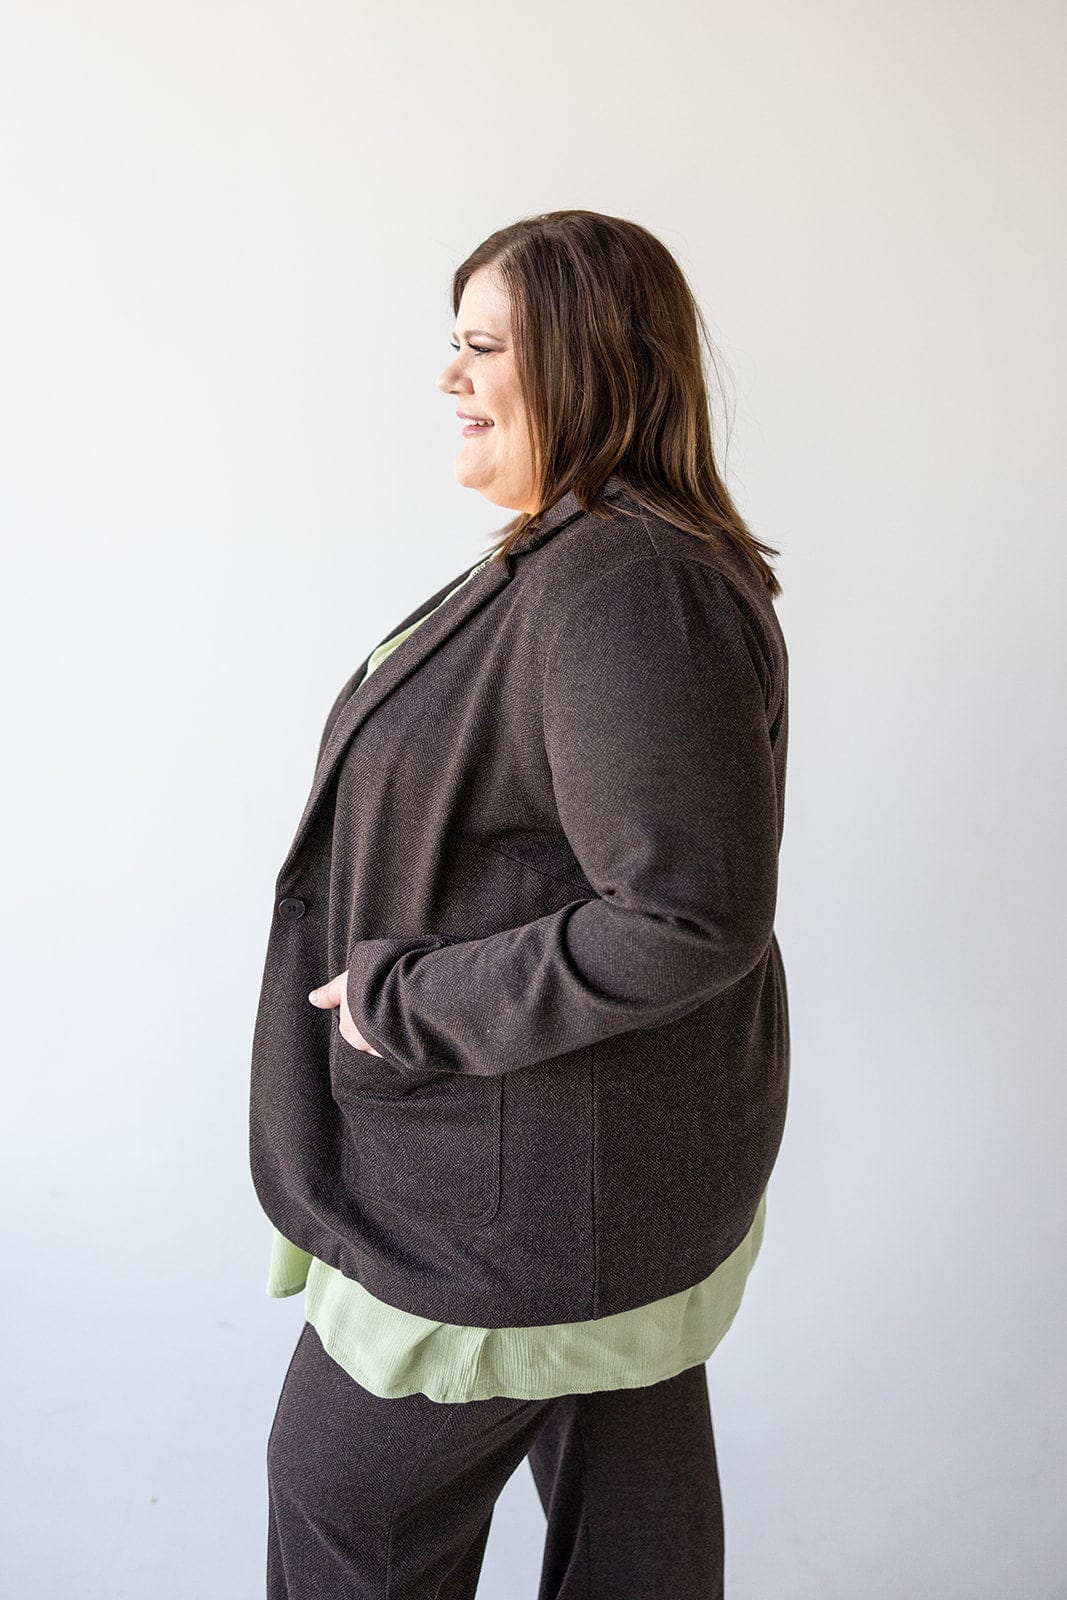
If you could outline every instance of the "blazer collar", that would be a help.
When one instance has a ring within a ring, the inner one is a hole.
[[[413,633],[399,644],[363,682],[359,680],[335,720],[315,772],[311,789],[291,844],[278,875],[279,887],[306,835],[350,741],[366,718],[403,682],[427,660],[439,646],[505,587],[514,575],[513,560],[545,542],[564,525],[585,514],[573,492],[568,492],[541,514],[530,538],[503,560],[491,559],[442,602],[432,595],[410,620],[422,619]],[[604,493],[612,496],[626,492],[626,485],[614,474],[606,481]],[[364,672],[370,658],[369,653],[362,666]]]
[[[522,556],[542,544],[563,526],[585,513],[573,491],[568,491],[556,502],[541,513],[529,531],[511,553],[512,558]],[[630,491],[624,480],[617,474],[613,473],[606,479],[603,491],[605,498],[610,500],[630,495]]]

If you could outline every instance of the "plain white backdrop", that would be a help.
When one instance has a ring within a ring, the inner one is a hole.
[[[790,987],[793,1049],[790,1119],[768,1200],[766,1240],[738,1320],[707,1368],[725,1498],[728,1600],[1061,1600],[1067,1592],[1064,1405],[1064,579],[1064,12],[1039,2],[808,3],[494,6],[7,0],[0,7],[0,461],[4,547],[4,1481],[6,1594],[29,1600],[256,1600],[264,1592],[266,1438],[303,1305],[265,1297],[269,1236],[247,1169],[247,1061],[276,875],[304,804],[325,712],[354,665],[417,603],[476,559],[507,514],[454,482],[459,425],[434,380],[451,353],[450,272],[485,234],[523,214],[576,205],[641,221],[679,255],[716,337],[730,434],[725,473],[753,532],[776,546],[792,678],[790,775],[777,928]],[[479,1596],[534,1600],[544,1521],[525,1462],[498,1502]]]

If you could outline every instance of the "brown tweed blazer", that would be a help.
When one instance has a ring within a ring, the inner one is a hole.
[[[365,1285],[380,1300],[438,1321],[486,1327],[563,1323],[607,1316],[682,1290],[707,1276],[745,1236],[776,1159],[785,1126],[789,1055],[787,995],[774,924],[787,747],[787,654],[772,599],[734,548],[713,548],[644,509],[613,474],[610,519],[583,512],[571,492],[550,508],[522,550],[488,564],[431,615],[462,572],[389,632],[426,618],[361,684],[369,654],[341,689],[327,718],[310,794],[276,881],[251,1063],[250,1154],[254,1188],[267,1215],[288,1239]],[[378,1059],[341,1038],[338,1011],[315,1008],[306,995],[346,968],[348,1006]]]

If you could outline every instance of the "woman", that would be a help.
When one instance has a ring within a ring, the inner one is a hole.
[[[279,875],[253,1048],[249,1153],[256,1190],[275,1231],[268,1293],[306,1292],[306,1318],[283,1385],[268,1445],[270,1598],[474,1596],[495,1500],[527,1456],[549,1522],[539,1600],[592,1596],[710,1600],[723,1594],[723,1520],[704,1363],[731,1323],[762,1236],[766,1190],[785,1126],[789,1051],[786,988],[774,924],[787,743],[787,654],[772,603],[781,588],[715,469],[696,306],[676,261],[646,229],[599,213],[564,211],[524,220],[489,237],[454,274],[455,355],[437,380],[464,422],[456,478],[514,514],[486,556],[403,619],[344,684],[327,718],[309,798]]]

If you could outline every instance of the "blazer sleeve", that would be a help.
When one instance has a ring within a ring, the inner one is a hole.
[[[772,685],[768,663],[725,578],[699,561],[653,555],[610,570],[582,590],[553,636],[546,655],[542,727],[560,824],[594,893],[528,923],[479,939],[450,941],[437,935],[359,940],[350,953],[346,997],[358,1029],[382,1056],[406,1069],[490,1075],[512,1071],[624,1032],[672,1021],[736,983],[759,961],[773,936],[780,829],[770,724],[785,685]]]

